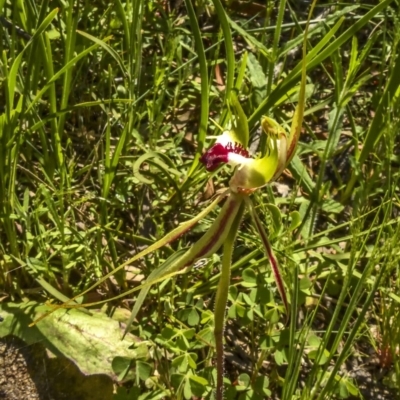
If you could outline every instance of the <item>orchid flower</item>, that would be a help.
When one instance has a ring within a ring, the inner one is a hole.
[[[280,176],[291,158],[295,147],[291,142],[288,147],[288,139],[284,130],[276,121],[268,117],[264,117],[261,122],[262,131],[267,137],[265,142],[266,146],[263,157],[255,158],[251,156],[247,146],[249,138],[249,132],[247,120],[236,96],[232,96],[231,101],[232,117],[231,128],[217,137],[215,144],[204,153],[200,160],[208,171],[213,171],[223,164],[229,164],[235,168],[229,184],[230,195],[235,197],[237,202],[245,202],[248,207],[254,223],[266,250],[282,300],[288,312],[288,305],[283,283],[276,258],[269,243],[266,233],[251,201],[249,195]],[[288,152],[291,148],[292,153]]]
[[[233,127],[229,130],[224,131],[217,139],[215,144],[207,151],[203,155],[200,160],[205,166],[208,171],[213,171],[223,163],[237,167],[230,182],[230,189],[232,192],[249,194],[279,177],[290,161],[294,153],[299,135],[291,135],[289,145],[285,130],[274,120],[265,116],[261,122],[263,132],[267,135],[266,146],[266,155],[261,158],[252,158],[247,148],[249,137],[247,122],[238,100],[234,97],[233,104],[236,114],[233,118]]]

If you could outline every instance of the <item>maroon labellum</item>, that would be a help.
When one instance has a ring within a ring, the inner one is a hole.
[[[227,163],[231,161],[233,157],[232,156],[233,154],[237,154],[245,158],[249,158],[249,154],[247,150],[243,146],[238,143],[229,142],[225,145],[218,142],[208,150],[201,156],[200,160],[205,166],[208,171],[214,171],[222,163]]]

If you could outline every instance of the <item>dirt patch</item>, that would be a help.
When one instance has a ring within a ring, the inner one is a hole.
[[[49,357],[44,347],[39,344],[28,345],[18,338],[13,336],[8,336],[0,340],[0,399],[9,400],[73,400],[111,400],[113,395],[113,384],[110,378],[104,375],[96,375],[86,376],[81,373],[75,364],[67,359]]]

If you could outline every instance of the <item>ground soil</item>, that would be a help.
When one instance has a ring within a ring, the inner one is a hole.
[[[51,357],[40,344],[32,345],[27,345],[17,337],[9,336],[0,339],[0,399],[11,400],[111,400],[113,396],[113,384],[110,378],[104,375],[98,375],[84,376],[73,363],[65,359]]]
[[[11,400],[113,400],[113,385],[111,379],[104,375],[84,376],[73,363],[67,360],[51,357],[40,344],[27,346],[21,339],[11,336],[0,339],[0,399]],[[365,400],[393,400],[400,399],[400,395],[383,383],[390,373],[388,368],[382,369],[377,358],[372,355],[368,362],[364,359],[353,359],[347,363],[343,372],[351,376],[356,381]],[[228,353],[227,358],[227,364],[233,363],[232,367],[246,364],[246,360],[241,359]]]

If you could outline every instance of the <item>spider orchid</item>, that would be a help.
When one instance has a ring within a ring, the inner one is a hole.
[[[298,133],[293,130],[293,134],[288,139],[284,130],[277,122],[270,118],[264,117],[261,123],[263,133],[267,136],[266,141],[265,156],[258,158],[254,158],[250,155],[247,145],[249,138],[249,132],[247,120],[236,96],[231,96],[231,102],[232,116],[231,129],[223,132],[216,140],[215,144],[204,153],[200,160],[208,171],[214,171],[222,164],[228,164],[234,167],[234,171],[230,181],[228,195],[235,204],[246,203],[269,259],[278,289],[287,312],[288,304],[283,282],[276,257],[275,257],[262,224],[249,197],[251,193],[279,177],[292,157],[296,144]],[[220,215],[224,213],[233,212],[229,209],[223,208]],[[215,226],[221,228],[220,222]]]
[[[230,269],[234,242],[239,228],[243,213],[243,203],[247,206],[256,229],[267,254],[278,289],[288,315],[289,311],[287,298],[283,281],[278,262],[270,245],[267,234],[251,200],[250,195],[256,190],[266,185],[280,176],[294,155],[300,133],[304,109],[304,98],[305,74],[303,74],[298,105],[295,112],[289,137],[276,121],[268,117],[264,117],[261,122],[263,133],[267,136],[265,142],[266,146],[263,150],[264,157],[252,158],[247,148],[249,137],[248,122],[236,96],[231,95],[231,103],[232,117],[230,130],[224,131],[217,139],[214,145],[207,150],[200,159],[208,171],[214,171],[222,164],[230,164],[235,168],[229,184],[228,198],[219,216],[211,228],[203,237],[208,236],[210,240],[216,240],[215,234],[221,235],[221,231],[230,231],[224,239],[223,255],[221,273],[217,291],[214,316],[214,332],[216,347],[217,384],[216,389],[217,400],[223,400],[223,378],[224,364],[223,335],[225,320],[225,312],[230,280]],[[236,216],[229,225],[223,221],[230,221],[235,210]]]

